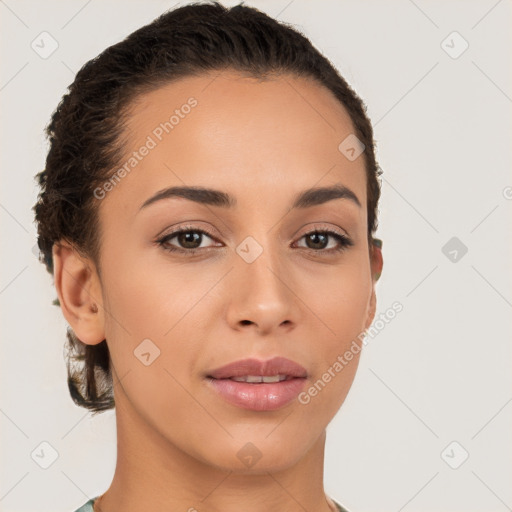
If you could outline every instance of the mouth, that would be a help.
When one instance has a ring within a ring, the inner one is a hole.
[[[293,379],[298,377],[287,375],[263,376],[249,375],[244,376],[236,377],[230,377],[226,380],[232,380],[236,382],[242,382],[254,384],[263,383],[275,383]],[[223,379],[217,379],[220,380],[225,380]],[[212,378],[216,378],[211,376],[210,376]]]
[[[234,362],[207,373],[206,378],[207,383],[216,393],[227,402],[237,407],[257,411],[270,411],[280,409],[294,401],[304,387],[308,374],[304,367],[286,358],[277,357],[266,361],[261,361],[254,359],[248,359]]]

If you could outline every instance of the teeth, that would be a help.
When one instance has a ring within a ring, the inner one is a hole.
[[[287,379],[287,375],[265,376],[257,376],[247,375],[249,376],[233,377],[230,379],[238,382],[257,383],[274,383],[286,380]]]

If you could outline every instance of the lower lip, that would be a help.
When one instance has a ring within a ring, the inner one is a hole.
[[[257,411],[267,411],[279,409],[289,404],[294,400],[304,387],[306,378],[296,378],[274,383],[251,383],[239,382],[228,379],[220,379],[208,378],[208,380],[216,391],[220,394],[222,398],[234,405],[241,408]]]

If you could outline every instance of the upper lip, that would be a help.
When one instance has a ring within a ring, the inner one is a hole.
[[[228,364],[209,372],[208,376],[218,379],[247,376],[268,376],[285,375],[291,377],[307,377],[307,372],[305,368],[299,364],[289,359],[282,357],[275,357],[271,359],[262,361],[254,358],[239,360]]]

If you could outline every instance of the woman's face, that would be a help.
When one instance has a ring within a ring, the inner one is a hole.
[[[287,76],[263,82],[234,73],[222,72],[184,79],[139,97],[133,104],[126,130],[129,143],[115,180],[96,191],[102,233],[100,263],[104,330],[115,371],[116,414],[132,414],[131,425],[145,425],[135,436],[150,431],[196,459],[221,468],[252,471],[284,468],[300,460],[320,437],[346,397],[357,369],[362,333],[372,321],[375,303],[367,234],[365,157],[339,144],[354,132],[349,116],[332,94],[316,83]],[[235,403],[218,391],[220,385],[209,377],[216,368],[247,358],[263,361],[279,356],[293,361],[305,368],[306,378],[284,384],[220,382],[236,394]],[[186,198],[171,194],[154,197],[168,187],[198,187],[219,191]],[[338,186],[343,192],[320,195],[293,206],[300,195],[311,188]],[[253,470],[247,462],[246,454],[261,456]]]

